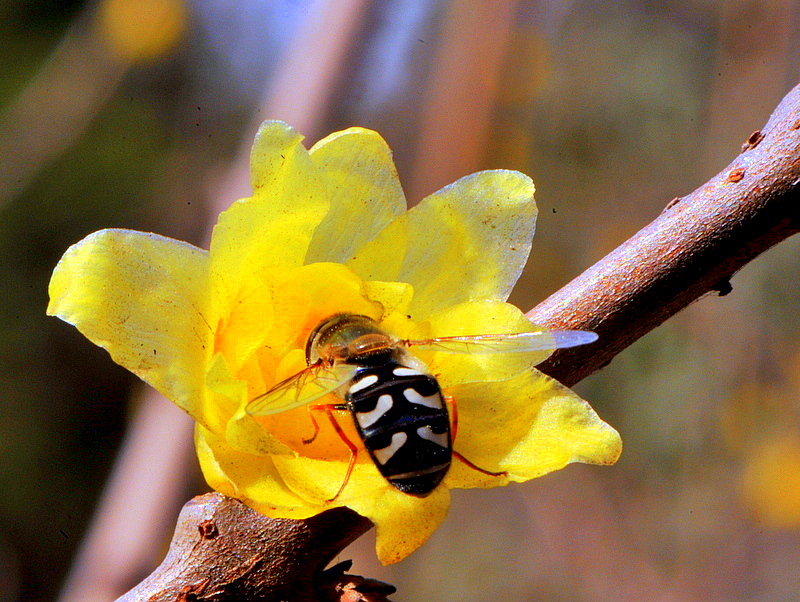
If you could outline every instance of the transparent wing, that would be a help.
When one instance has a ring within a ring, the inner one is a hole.
[[[326,366],[321,363],[317,363],[290,377],[278,383],[266,392],[250,401],[246,408],[246,412],[251,415],[272,415],[304,405],[334,391],[353,378],[358,370],[357,366],[346,364],[338,364],[331,366]]]
[[[562,331],[546,331],[527,333],[476,335],[472,336],[460,336],[401,341],[404,345],[448,353],[483,354],[514,353],[521,353],[572,347],[595,342],[599,337],[592,331],[564,330]]]

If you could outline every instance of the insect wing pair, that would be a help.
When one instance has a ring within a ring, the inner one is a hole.
[[[399,349],[408,348],[458,354],[492,354],[525,353],[578,346],[594,342],[598,338],[595,333],[587,331],[566,330],[562,331],[546,331],[506,334],[494,334],[445,337],[415,340],[394,340],[393,345]],[[252,415],[272,415],[305,405],[330,393],[337,392],[351,381],[364,367],[358,363],[358,358],[354,358],[349,362],[332,361],[325,358],[319,358],[300,372],[278,383],[266,392],[250,401],[245,411]]]

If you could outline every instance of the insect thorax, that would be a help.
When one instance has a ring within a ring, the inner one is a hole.
[[[374,320],[366,316],[351,314],[337,314],[326,320],[316,328],[309,338],[306,347],[306,358],[309,366],[321,358],[331,362],[335,361],[360,365],[372,365],[387,362],[401,351],[394,346],[392,337],[380,329]]]

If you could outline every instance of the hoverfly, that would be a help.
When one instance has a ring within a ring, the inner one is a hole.
[[[306,347],[307,368],[278,383],[265,393],[250,401],[245,411],[252,415],[271,415],[307,404],[333,392],[344,402],[308,407],[325,411],[339,435],[351,451],[350,463],[343,483],[333,501],[344,488],[355,464],[358,449],[345,435],[331,412],[335,410],[347,411],[352,415],[356,429],[373,462],[390,484],[406,494],[423,497],[431,493],[447,473],[453,456],[484,474],[496,475],[476,466],[452,449],[455,432],[455,403],[453,399],[453,425],[439,384],[424,364],[408,351],[413,347],[449,353],[517,353],[578,346],[596,341],[598,335],[585,331],[547,331],[527,333],[446,337],[417,340],[401,340],[382,330],[374,320],[364,315],[337,314],[321,323],[309,337]],[[311,443],[319,432],[319,425],[311,414],[316,433],[306,443]]]

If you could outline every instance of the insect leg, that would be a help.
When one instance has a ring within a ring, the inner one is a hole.
[[[307,410],[311,421],[314,427],[314,433],[309,439],[303,439],[303,444],[311,444],[316,438],[320,431],[320,427],[313,412],[318,411],[325,411],[333,421],[333,417],[330,413],[330,409],[341,410],[347,410],[346,406],[342,404],[319,404],[317,405],[308,405]],[[339,426],[334,423],[335,428]]]
[[[450,426],[451,436],[451,443],[454,443],[456,438],[458,426],[458,413],[457,404],[454,398],[450,396],[444,396],[445,403],[450,405],[451,427]]]
[[[358,449],[356,445],[350,441],[337,421],[333,414],[333,410],[348,410],[347,406],[342,404],[324,404],[308,406],[310,416],[315,428],[315,432],[312,438],[308,440],[304,440],[304,443],[309,443],[313,441],[319,432],[320,428],[318,423],[314,417],[313,411],[325,411],[334,429],[349,449],[351,454],[346,474],[341,486],[335,495],[325,502],[330,503],[337,499],[348,483],[357,459]]]
[[[445,400],[450,403],[451,411],[451,440],[454,444],[456,438],[458,423],[458,414],[457,403],[454,397],[445,396]],[[499,472],[492,472],[479,467],[466,458],[460,453],[453,449],[452,454],[453,456],[469,467],[479,472],[489,476],[506,476],[507,472],[503,471]]]
[[[506,471],[494,472],[483,469],[479,467],[466,458],[461,454],[455,450],[452,450],[452,455],[470,468],[471,468],[483,474],[490,476],[507,476],[508,473]]]

